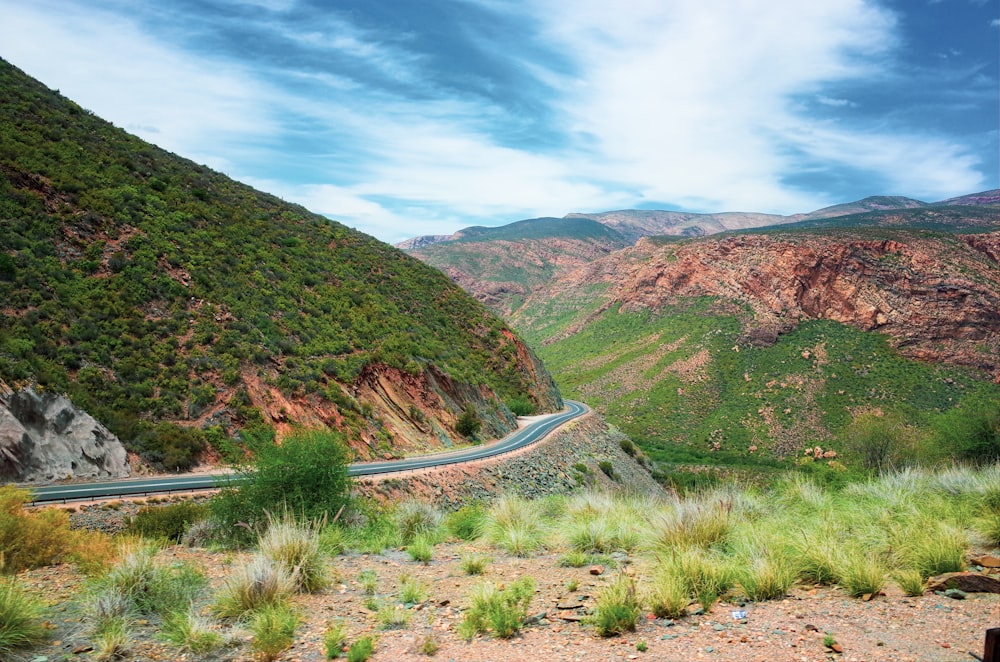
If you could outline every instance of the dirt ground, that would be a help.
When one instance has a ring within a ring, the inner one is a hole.
[[[346,555],[331,560],[335,583],[318,593],[294,598],[302,618],[294,644],[278,660],[311,662],[324,660],[323,634],[332,618],[345,620],[349,642],[368,634],[378,637],[372,661],[434,660],[488,662],[532,660],[574,661],[655,660],[687,662],[691,660],[807,661],[811,660],[966,662],[982,654],[985,629],[1000,626],[1000,594],[970,594],[962,601],[931,593],[917,598],[905,597],[894,584],[870,601],[852,598],[834,587],[795,586],[785,599],[755,604],[717,603],[709,612],[671,621],[644,614],[635,633],[599,639],[591,625],[581,622],[597,593],[618,571],[608,566],[601,575],[591,574],[591,567],[559,568],[557,554],[542,554],[525,559],[507,556],[482,543],[449,543],[435,546],[433,560],[426,565],[411,561],[404,551],[391,551],[381,555]],[[22,573],[23,582],[53,605],[51,643],[31,651],[24,660],[94,660],[78,594],[85,579],[70,566],[62,565]],[[455,633],[472,585],[485,580],[507,584],[524,575],[535,579],[538,589],[529,609],[530,625],[512,639],[504,640],[485,635],[466,643]],[[145,662],[169,660],[250,660],[249,634],[230,624],[224,628],[235,635],[235,645],[210,655],[185,654],[156,639],[156,624],[139,620],[135,625],[136,636],[125,658]],[[392,631],[380,628],[358,578],[364,569],[376,572],[379,603],[393,605],[403,575],[407,573],[426,588],[426,600],[410,608],[409,625]],[[159,553],[165,563],[192,562],[209,578],[211,588],[217,588],[230,570],[245,561],[248,555],[173,546]],[[467,577],[462,571],[460,557],[473,552],[493,558],[482,577]],[[432,659],[419,650],[428,637],[439,647]],[[644,570],[641,558],[624,565],[641,580]],[[829,635],[843,653],[823,644]]]

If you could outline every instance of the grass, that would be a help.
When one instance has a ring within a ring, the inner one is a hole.
[[[490,509],[484,527],[485,535],[491,543],[518,557],[527,557],[543,548],[545,544],[545,529],[543,523],[543,517],[539,504],[521,498],[505,495],[496,501]]]
[[[19,649],[31,647],[46,640],[48,635],[43,623],[45,608],[44,604],[25,593],[19,582],[14,578],[0,577],[0,658],[5,658]]]
[[[435,532],[442,523],[442,515],[434,506],[425,502],[411,499],[401,502],[397,507],[393,515],[403,545],[409,545],[419,536],[427,536]]]
[[[320,544],[320,533],[321,527],[313,523],[303,523],[286,514],[281,519],[268,515],[268,527],[263,535],[259,537],[258,546],[260,554],[285,568],[294,578],[298,590],[311,593],[326,587],[330,582],[329,573]]]
[[[374,596],[377,592],[377,584],[378,582],[376,572],[370,569],[366,569],[359,573],[359,581],[362,587],[363,593],[368,596]]]
[[[295,630],[299,621],[299,615],[287,604],[275,603],[261,607],[253,613],[249,623],[249,628],[252,634],[251,647],[257,654],[259,658],[268,662],[277,659],[283,651],[289,648],[293,643]]]
[[[924,579],[922,575],[918,570],[912,569],[901,569],[893,573],[892,577],[907,596],[916,597],[924,594]]]
[[[131,640],[128,620],[123,617],[109,619],[99,624],[93,636],[94,652],[95,659],[102,661],[120,659],[126,657]]]
[[[414,537],[407,546],[407,552],[412,561],[427,564],[432,560],[433,556],[434,545],[432,540],[428,534],[424,533],[420,533]]]
[[[164,614],[174,611],[181,605],[186,605],[197,597],[205,584],[205,579],[192,565],[185,563],[176,563],[169,565],[156,560],[158,548],[155,544],[127,539],[122,545],[119,561],[93,583],[97,594],[106,593],[105,599],[112,602],[119,600],[127,601],[131,609],[143,615]]]
[[[797,575],[797,567],[793,557],[787,554],[779,552],[765,552],[755,551],[737,570],[736,574],[739,585],[748,599],[755,602],[775,599],[783,597],[795,582]]]
[[[638,619],[641,614],[641,608],[635,579],[621,572],[613,582],[603,589],[596,597],[593,614],[588,618],[588,622],[594,625],[599,636],[606,637],[612,636],[635,630]]]
[[[428,591],[426,585],[420,582],[407,573],[400,576],[399,601],[405,605],[415,605],[423,602],[427,599]]]
[[[691,602],[689,585],[683,577],[674,572],[660,569],[652,578],[645,592],[644,599],[654,615],[660,618],[679,618],[686,615],[688,606]]]
[[[216,597],[213,608],[218,615],[224,617],[239,617],[264,607],[285,603],[296,592],[296,582],[294,576],[282,565],[264,556],[256,555],[248,563],[236,567],[224,582]]]
[[[346,641],[346,629],[343,621],[339,620],[335,620],[328,623],[327,627],[323,635],[323,642],[325,658],[329,660],[339,658],[343,652]]]
[[[226,637],[218,630],[217,623],[199,614],[192,608],[169,613],[164,617],[160,635],[164,640],[170,643],[182,651],[202,655],[218,649],[225,645]]]
[[[460,559],[460,566],[464,574],[469,575],[482,575],[490,562],[490,558],[479,554],[463,554]]]
[[[535,581],[529,577],[522,577],[503,588],[491,582],[487,582],[474,586],[470,593],[470,605],[457,631],[460,636],[470,642],[478,633],[490,632],[500,638],[510,638],[520,630],[527,615],[527,610],[535,591]]]
[[[403,629],[407,627],[411,618],[411,613],[404,605],[385,605],[377,611],[376,618],[381,628],[386,630]]]
[[[375,639],[369,635],[358,639],[350,647],[346,655],[347,662],[364,662],[370,658],[374,651],[375,645]]]

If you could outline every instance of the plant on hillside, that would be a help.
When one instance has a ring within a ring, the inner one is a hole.
[[[679,618],[686,615],[688,606],[691,602],[689,586],[685,579],[671,569],[660,569],[653,576],[647,586],[643,599],[657,618]]]
[[[339,658],[343,651],[346,641],[346,629],[342,620],[335,620],[329,622],[323,636],[323,641],[325,657],[327,660]]]
[[[587,620],[596,627],[598,636],[606,637],[621,634],[627,631],[634,631],[641,612],[635,578],[621,572],[613,582],[600,591],[596,598],[593,613]]]
[[[204,520],[208,515],[208,506],[192,501],[184,501],[180,503],[163,506],[147,506],[140,509],[137,514],[129,519],[127,525],[127,532],[149,538],[160,538],[175,543],[181,542],[190,526],[196,522]]]
[[[277,659],[280,654],[291,646],[294,640],[294,633],[299,621],[299,616],[289,605],[282,603],[274,603],[263,606],[252,613],[248,627],[252,633],[251,648],[258,653],[259,657],[266,662]]]
[[[199,614],[193,607],[172,611],[164,616],[160,637],[180,650],[200,655],[212,652],[226,644],[226,637],[219,631],[216,623]]]
[[[485,534],[492,544],[499,546],[515,556],[527,556],[543,547],[545,534],[542,515],[536,503],[516,497],[505,495],[496,501],[489,510],[486,523],[484,527]]]
[[[350,481],[347,475],[347,452],[339,434],[327,431],[303,430],[292,434],[277,444],[264,440],[257,445],[255,457],[210,503],[213,515],[238,543],[250,543],[254,527],[265,525],[268,511],[284,510],[307,521],[320,521],[326,518],[334,518],[348,502]]]
[[[456,431],[463,436],[470,439],[476,438],[482,426],[482,422],[478,414],[472,405],[467,405],[456,422]]]
[[[281,564],[261,555],[255,555],[250,561],[234,568],[217,594],[213,609],[221,617],[239,617],[266,606],[286,602],[295,592],[297,583],[294,575]]]
[[[465,505],[453,512],[448,514],[444,519],[444,525],[451,534],[462,540],[471,541],[481,536],[486,519],[486,513],[484,507],[479,503],[473,504]]]
[[[43,622],[45,608],[43,604],[26,593],[18,580],[8,577],[0,577],[0,658],[11,656],[18,650],[40,644],[49,637]]]
[[[320,548],[320,535],[321,523],[303,523],[286,513],[280,518],[268,514],[268,529],[259,537],[258,548],[260,554],[282,565],[294,578],[299,589],[310,594],[329,585],[329,574],[325,557]]]
[[[375,643],[375,639],[370,636],[364,636],[355,641],[350,647],[346,655],[347,662],[364,662],[369,659],[374,651]]]
[[[459,636],[470,641],[477,633],[490,632],[499,638],[510,638],[520,630],[527,615],[527,611],[535,590],[535,581],[529,577],[522,577],[503,589],[490,581],[474,586],[470,592],[470,604],[458,629]]]
[[[442,522],[442,514],[431,504],[414,499],[409,499],[396,506],[393,516],[400,534],[402,543],[407,546],[419,535],[433,534]]]

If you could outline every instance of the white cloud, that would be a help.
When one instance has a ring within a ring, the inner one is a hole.
[[[857,104],[847,99],[835,98],[828,97],[828,96],[821,95],[816,97],[817,102],[823,105],[834,107],[857,107]]]
[[[222,62],[207,63],[160,42],[120,15],[79,9],[70,4],[40,0],[29,5],[4,6],[0,35],[4,58],[100,116],[164,148],[216,168],[230,171],[248,140],[277,132],[277,122],[261,100],[271,96],[264,86],[239,69]]]

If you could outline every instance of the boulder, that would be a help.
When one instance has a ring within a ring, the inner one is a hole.
[[[125,449],[118,438],[87,413],[74,407],[66,397],[49,392],[37,393],[30,388],[0,397],[0,480],[11,482],[47,482],[69,478],[115,478],[126,477],[131,473]]]
[[[955,572],[941,575],[928,580],[928,591],[946,591],[950,589],[957,589],[962,592],[969,593],[977,592],[988,593],[1000,593],[1000,580],[985,574],[966,572]]]

